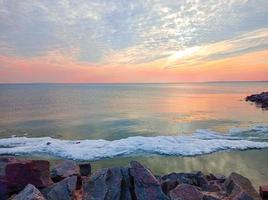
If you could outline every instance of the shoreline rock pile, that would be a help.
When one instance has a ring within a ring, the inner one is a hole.
[[[81,200],[79,199],[88,200],[222,200],[260,200],[261,198],[248,179],[237,173],[232,173],[228,178],[219,174],[213,174],[205,175],[201,172],[183,173],[172,173],[162,176],[155,175],[147,168],[136,161],[131,161],[130,167],[116,167],[101,169],[91,175],[91,165],[87,163],[79,165],[72,161],[64,161],[55,166],[50,170],[49,161],[39,160],[20,160],[10,157],[0,158],[0,200]]]
[[[268,110],[268,92],[263,92],[259,94],[254,94],[246,97],[246,101],[249,101],[254,102],[259,106],[264,109]]]

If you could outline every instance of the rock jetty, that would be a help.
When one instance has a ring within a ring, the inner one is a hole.
[[[206,175],[199,171],[190,173],[172,173],[162,176],[154,175],[152,171],[137,161],[131,161],[129,167],[114,167],[102,169],[92,173],[90,163],[84,163],[80,165],[73,161],[63,161],[50,169],[50,165],[48,161],[40,160],[23,160],[12,157],[0,158],[0,200],[81,200],[79,199],[88,200],[260,200],[261,198],[247,178],[237,173],[231,173],[228,178],[220,174],[210,174]]]
[[[259,106],[264,109],[268,110],[268,92],[263,92],[259,94],[254,94],[246,97],[246,101],[249,101],[254,102]]]

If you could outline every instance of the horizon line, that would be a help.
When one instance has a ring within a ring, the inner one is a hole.
[[[203,83],[234,83],[253,82],[268,82],[268,80],[254,80],[256,81],[248,80],[232,80],[228,81],[201,81],[177,82],[0,82],[0,85],[6,85],[11,84],[9,85],[16,84],[38,84],[78,84],[90,84],[94,85],[109,84],[147,84],[178,84]]]

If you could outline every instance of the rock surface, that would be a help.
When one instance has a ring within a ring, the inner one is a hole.
[[[91,167],[90,163],[86,163],[78,165],[72,161],[66,161],[59,164],[52,169],[51,173],[49,173],[49,162],[45,161],[20,160],[13,158],[0,158],[0,200],[82,200],[176,200],[260,200],[260,197],[248,179],[236,173],[232,173],[228,178],[219,174],[213,174],[205,175],[201,172],[183,173],[172,173],[162,176],[156,176],[147,168],[141,164],[135,161],[131,162],[129,167],[116,167],[101,169],[91,175]],[[267,189],[263,186],[260,190],[263,196],[267,195]],[[55,183],[51,182],[50,175],[54,179]]]
[[[241,196],[245,198],[243,199],[250,199],[249,197],[252,197],[250,198],[255,200],[259,200],[261,199],[249,180],[241,175],[233,172],[226,180],[224,183],[225,188],[230,198],[235,199],[241,199]]]
[[[263,109],[267,109],[268,111],[268,92],[263,92],[259,94],[254,94],[246,97],[246,101],[249,101],[254,102],[258,105],[260,105]]]
[[[268,200],[268,185],[262,185],[264,186],[260,186],[259,190],[260,194],[263,199],[267,199]]]
[[[13,200],[45,200],[45,198],[37,188],[30,184],[28,184],[20,193],[12,198],[10,199]]]
[[[11,194],[21,191],[26,185],[31,184],[35,186],[40,188],[49,186],[52,182],[50,178],[49,165],[49,161],[39,160],[19,160],[12,157],[2,158],[0,160],[0,199],[4,199]]]
[[[171,200],[202,200],[203,196],[203,194],[199,191],[197,187],[187,184],[179,184],[179,185],[168,193],[169,196]]]
[[[133,179],[134,183],[134,192],[137,199],[157,200],[163,199],[162,200],[168,199],[168,198],[164,193],[161,188],[161,186],[159,182],[151,172],[151,171],[143,166],[139,163],[133,160],[130,164],[130,174]]]
[[[45,193],[45,197],[49,200],[70,200],[74,199],[75,195],[76,186],[77,182],[77,176],[71,176],[73,177],[69,177],[55,184],[48,189]]]
[[[126,169],[124,168],[115,167],[113,168],[101,169],[94,173],[88,180],[83,183],[84,198],[85,200],[96,199],[106,199],[104,200],[112,199],[116,200],[125,199],[131,199],[130,188],[130,181],[128,175],[129,174],[124,174]]]
[[[80,170],[80,175],[83,176],[87,176],[91,175],[91,164],[89,163],[82,163],[84,164],[79,164]]]
[[[53,167],[53,169],[51,171],[51,177],[54,182],[58,182],[68,177],[75,175],[79,175],[80,173],[80,169],[76,162],[67,160]]]

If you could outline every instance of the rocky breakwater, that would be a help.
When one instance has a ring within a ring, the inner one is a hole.
[[[259,94],[254,94],[246,97],[246,101],[249,101],[254,102],[259,106],[264,109],[268,110],[268,92],[263,92]]]
[[[48,161],[34,160],[20,160],[13,158],[0,158],[0,200],[70,200],[74,199],[93,200],[218,200],[222,199],[227,200],[259,200],[261,199],[249,180],[241,175],[233,172],[227,179],[224,175],[214,174],[205,175],[201,172],[185,173],[173,173],[162,176],[154,175],[151,170],[136,161],[132,161],[129,167],[116,167],[101,169],[91,175],[91,165],[88,163],[78,165],[73,161],[64,161],[53,167],[50,171]]]

